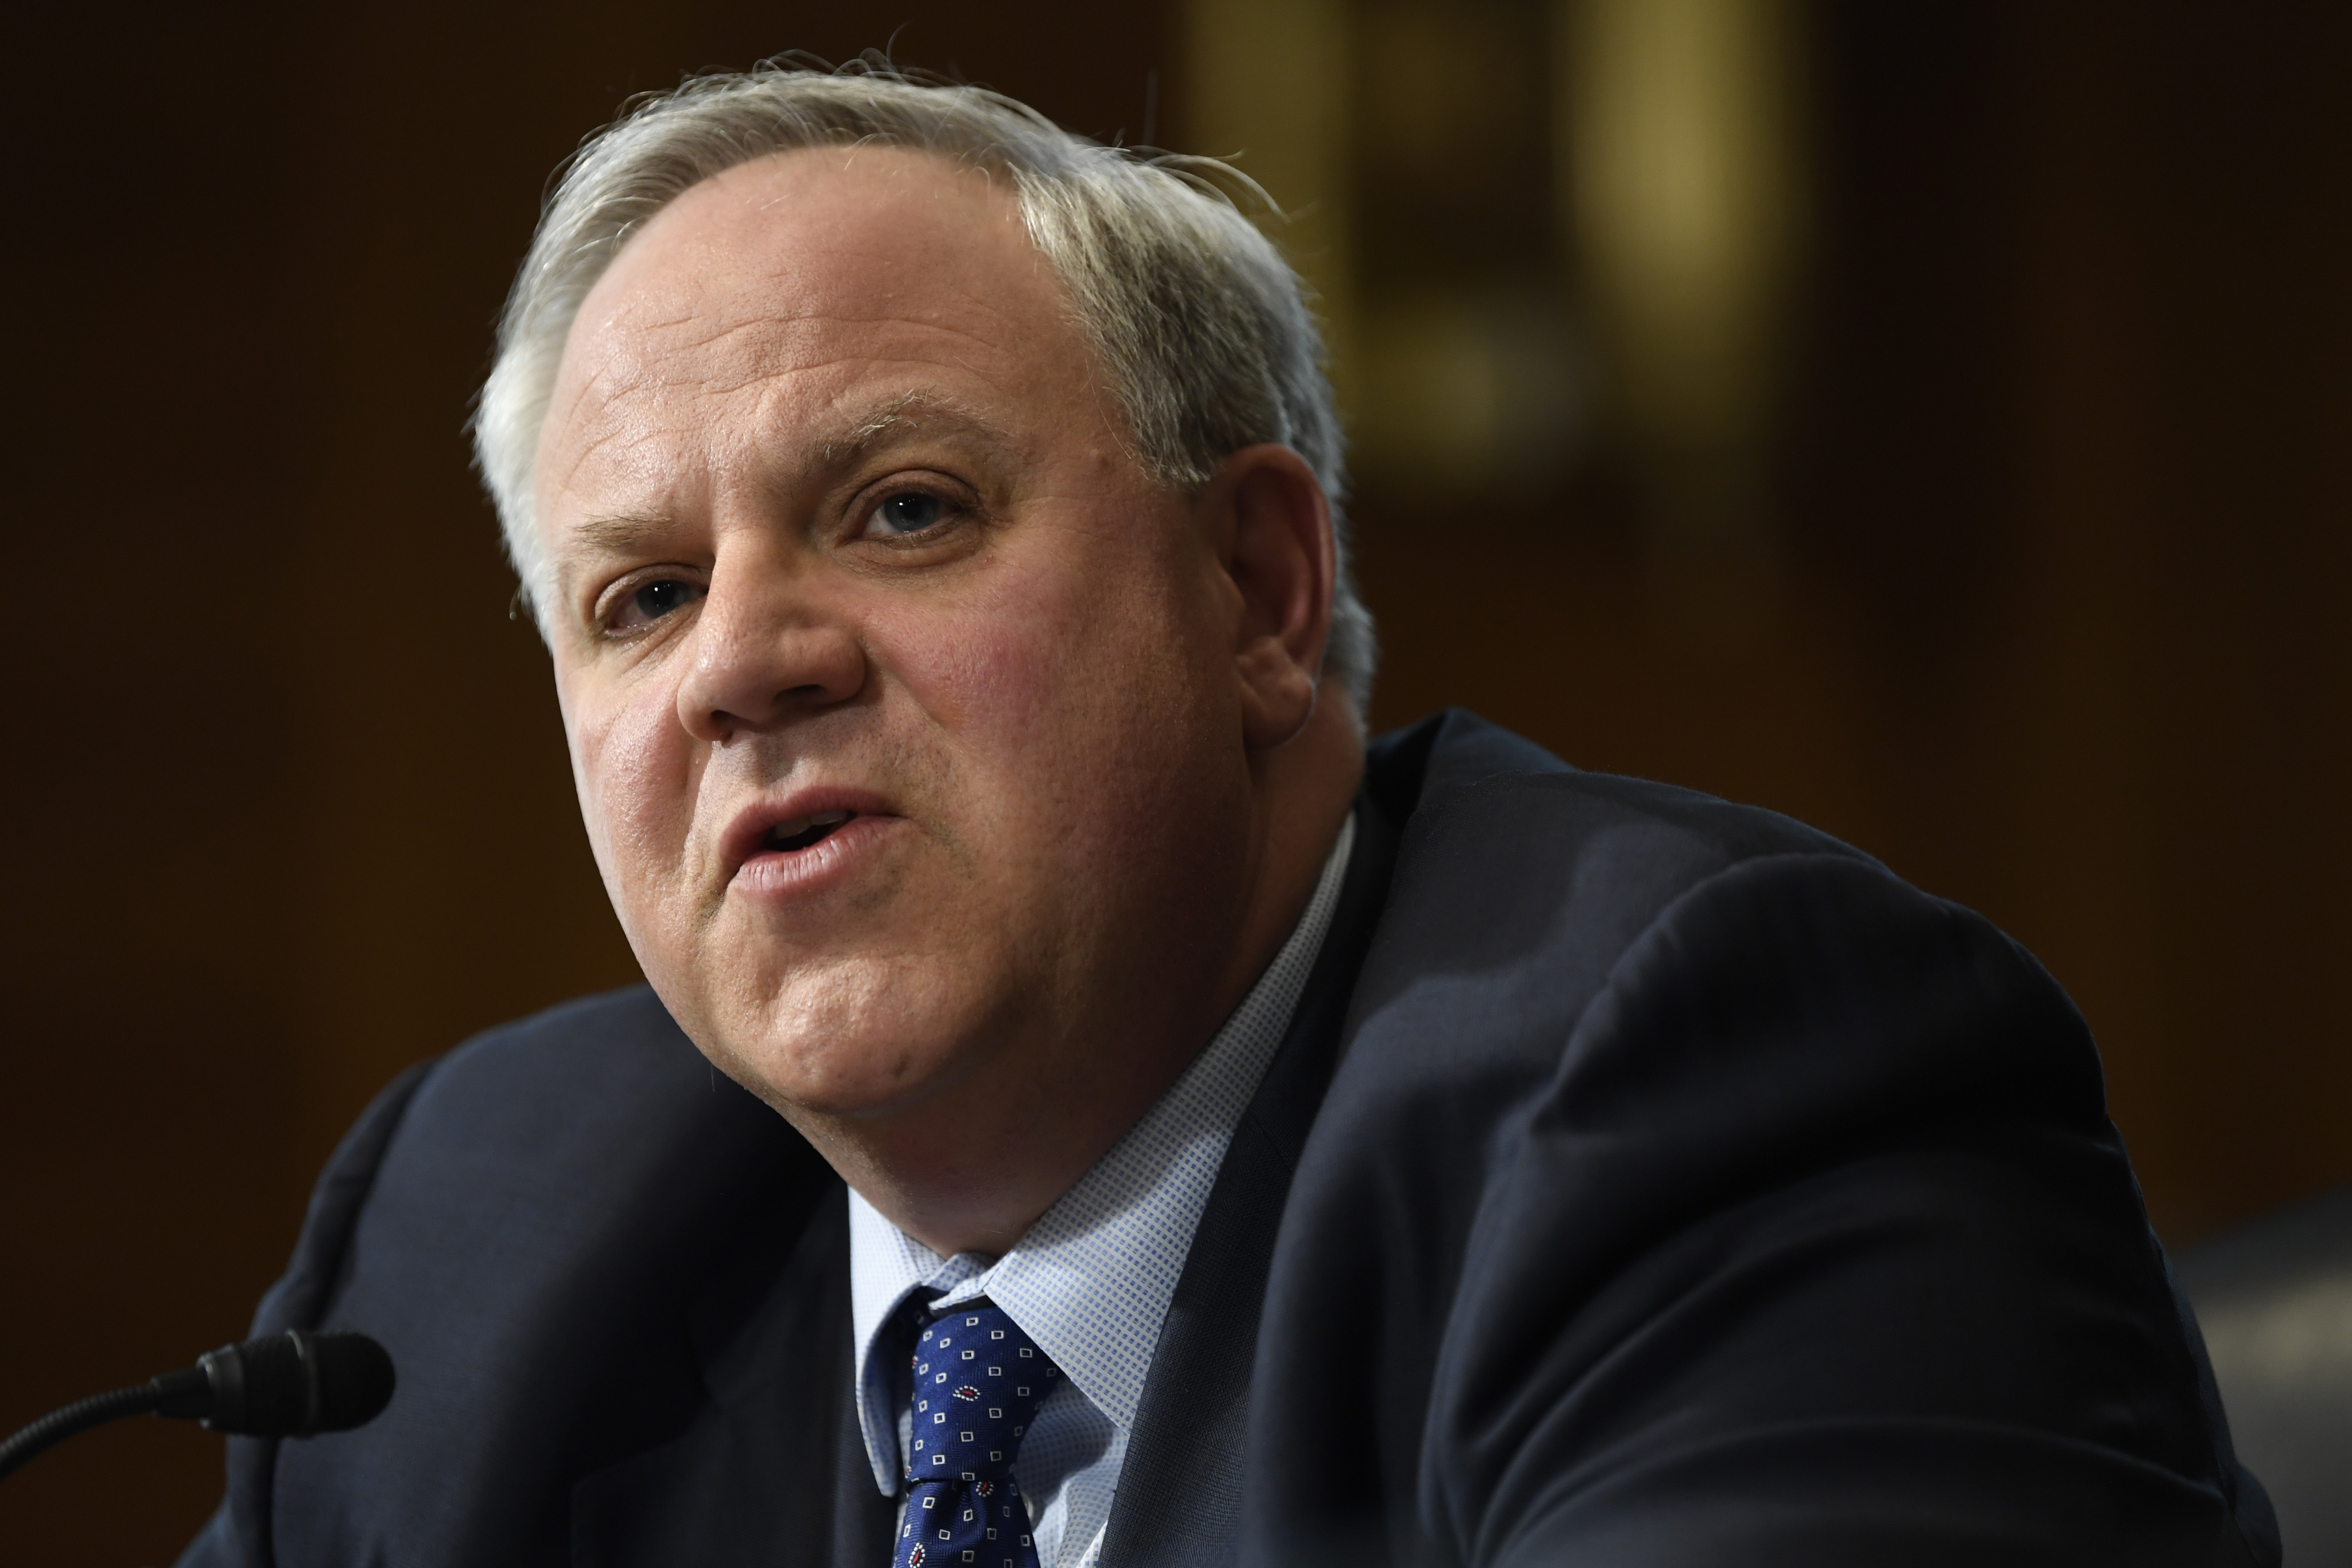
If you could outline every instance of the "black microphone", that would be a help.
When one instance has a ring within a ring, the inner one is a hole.
[[[354,1428],[374,1418],[387,1405],[396,1383],[393,1363],[383,1346],[362,1333],[287,1331],[218,1349],[202,1357],[197,1366],[152,1379],[148,1384],[95,1396],[50,1414],[0,1443],[0,1479],[59,1441],[110,1421],[150,1412],[170,1417],[196,1419],[215,1432],[263,1436],[305,1436]]]

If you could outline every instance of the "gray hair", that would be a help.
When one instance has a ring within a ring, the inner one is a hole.
[[[536,527],[531,478],[565,338],[584,298],[633,233],[698,182],[769,154],[816,147],[882,144],[917,150],[978,165],[1010,179],[1027,235],[1069,289],[1076,324],[1103,367],[1141,464],[1160,482],[1196,490],[1231,451],[1257,443],[1286,444],[1310,466],[1331,501],[1339,566],[1326,664],[1365,714],[1378,651],[1372,622],[1354,586],[1345,519],[1345,447],[1323,361],[1323,345],[1297,274],[1234,204],[1228,188],[1263,195],[1239,174],[1208,160],[1142,154],[1068,133],[1026,105],[976,87],[920,81],[870,58],[833,72],[768,63],[747,73],[704,76],[641,100],[581,147],[550,197],[499,322],[496,362],[482,391],[473,426],[478,465],[499,515],[508,552],[544,636],[549,628],[544,553]]]

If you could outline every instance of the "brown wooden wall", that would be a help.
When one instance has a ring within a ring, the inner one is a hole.
[[[236,1338],[289,1244],[311,1173],[371,1092],[402,1066],[499,1019],[634,976],[578,830],[553,704],[467,468],[461,423],[546,171],[627,93],[795,46],[837,58],[899,34],[901,58],[991,81],[1087,132],[1141,139],[1151,71],[1159,140],[1183,146],[1178,16],[1171,7],[522,4],[104,11],[11,25],[7,522],[16,566],[0,955],[0,1428]],[[1379,718],[1468,701],[1588,766],[1645,773],[1779,806],[1853,838],[1927,888],[1982,908],[2038,952],[2089,1014],[2161,1230],[2175,1243],[2352,1174],[2352,1015],[2338,955],[2352,947],[2352,25],[2333,6],[1876,5],[1818,5],[1809,23],[1817,223],[1798,359],[1773,447],[1768,549],[1727,560],[1652,548],[1637,504],[1602,483],[1361,497],[1363,577],[1388,645]],[[218,1439],[146,1422],[79,1440],[0,1488],[0,1563],[167,1562],[218,1495]]]

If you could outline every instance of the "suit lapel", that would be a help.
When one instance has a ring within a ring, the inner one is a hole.
[[[1283,1043],[1239,1124],[1202,1215],[1155,1349],[1106,1533],[1103,1561],[1125,1568],[1202,1568],[1233,1562],[1239,1513],[1250,1380],[1264,1290],[1292,1174],[1334,1068],[1354,984],[1384,903],[1395,852],[1395,832],[1368,795],[1357,804],[1357,837],[1331,925]]]
[[[828,1182],[814,1208],[782,1226],[760,1227],[707,1293],[691,1331],[709,1397],[695,1422],[681,1436],[585,1478],[572,1490],[573,1568],[658,1568],[687,1562],[703,1568],[768,1568],[782,1563],[875,1568],[889,1562],[893,1504],[877,1489],[855,1413],[845,1199],[838,1181]]]

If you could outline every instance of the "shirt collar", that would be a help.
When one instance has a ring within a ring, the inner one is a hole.
[[[940,1308],[984,1296],[1010,1315],[1089,1401],[1125,1431],[1131,1428],[1166,1311],[1231,1137],[1285,1034],[1328,930],[1356,832],[1352,814],[1342,826],[1306,910],[1280,952],[1212,1041],[1144,1116],[1000,1258],[942,1257],[890,1224],[854,1189],[849,1192],[852,1301],[861,1429],[880,1489],[896,1494],[901,1473],[893,1378],[877,1360],[877,1338],[909,1294],[937,1295]]]

